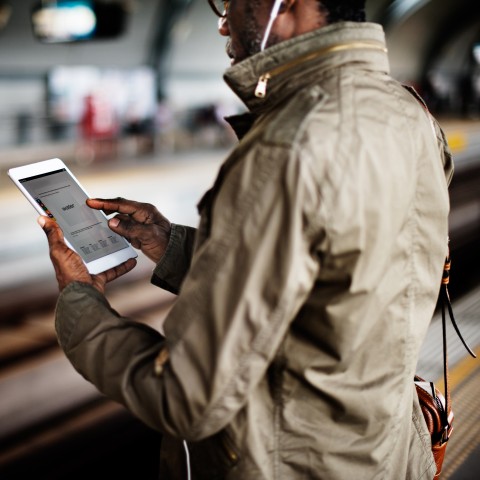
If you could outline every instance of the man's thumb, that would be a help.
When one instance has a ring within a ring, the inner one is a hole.
[[[63,235],[59,236],[60,229],[56,221],[52,219],[45,216],[39,216],[37,220],[38,223],[42,228],[50,239],[50,237],[57,239],[58,241],[61,237],[63,240]]]

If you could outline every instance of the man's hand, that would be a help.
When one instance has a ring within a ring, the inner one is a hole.
[[[48,240],[50,252],[50,257],[54,267],[60,292],[71,282],[77,281],[90,284],[103,294],[107,283],[117,278],[133,269],[136,264],[136,260],[130,259],[126,262],[114,268],[97,275],[91,275],[79,255],[65,245],[63,233],[57,223],[52,219],[44,216],[38,217],[38,222],[45,232]]]
[[[133,247],[139,249],[150,259],[155,263],[159,262],[165,251],[169,241],[171,229],[170,222],[151,204],[137,202],[121,198],[114,199],[88,199],[86,204],[90,207],[99,210],[103,210],[105,214],[109,215],[116,212],[119,213],[114,218],[110,219],[109,224],[111,230],[127,239]]]

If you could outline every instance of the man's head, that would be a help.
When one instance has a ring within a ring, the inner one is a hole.
[[[322,27],[331,23],[342,21],[365,21],[365,6],[366,0],[284,0],[282,3],[268,40],[267,46],[272,45]],[[224,14],[219,20],[219,33],[230,38],[227,44],[227,53],[232,58],[232,63],[236,63],[260,51],[262,40],[274,1],[275,0],[232,0],[223,2],[225,9]],[[211,4],[215,0],[209,0]]]

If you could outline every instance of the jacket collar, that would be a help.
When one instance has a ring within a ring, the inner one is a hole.
[[[318,79],[320,75],[328,70],[348,63],[361,62],[364,69],[384,71],[389,74],[389,65],[383,29],[380,25],[371,23],[339,22],[274,45],[264,51],[250,57],[227,70],[224,75],[224,80],[246,105],[252,114],[259,114],[285,99],[301,88],[312,82],[312,78]],[[263,97],[256,96],[256,90],[265,86],[265,93]]]

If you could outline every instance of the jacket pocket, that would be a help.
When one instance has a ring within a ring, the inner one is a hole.
[[[213,436],[199,442],[188,443],[190,453],[192,472],[192,478],[196,480],[219,480],[224,479],[233,468],[237,465],[240,460],[238,450],[226,430],[223,430]]]
[[[430,436],[415,392],[413,404],[411,432],[406,475],[406,480],[428,480],[433,478],[436,472],[436,464],[432,453]]]

